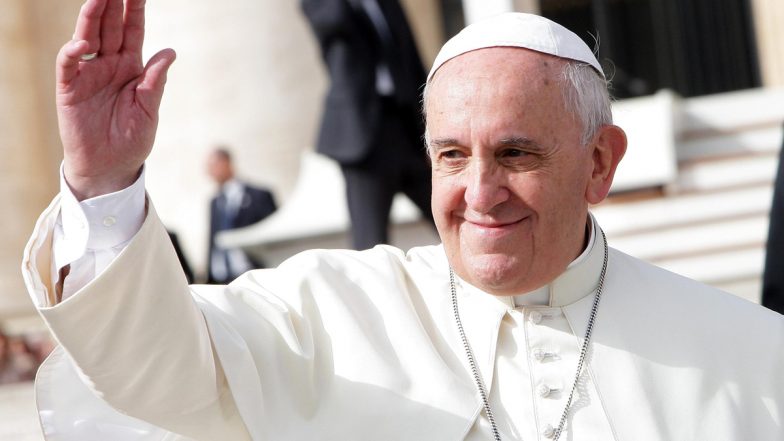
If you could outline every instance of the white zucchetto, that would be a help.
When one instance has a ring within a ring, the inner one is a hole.
[[[466,27],[444,44],[437,56],[428,75],[427,82],[431,80],[436,71],[445,63],[456,56],[475,50],[493,47],[519,47],[589,64],[604,78],[604,74],[600,65],[593,53],[586,43],[574,33],[561,25],[541,16],[524,13],[502,13],[477,22]]]

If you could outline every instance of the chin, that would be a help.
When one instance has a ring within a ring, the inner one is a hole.
[[[528,268],[520,262],[518,258],[504,254],[487,254],[479,256],[475,256],[463,261],[465,274],[460,276],[482,290],[495,295],[514,295],[522,292],[521,287],[525,285],[524,281],[528,273]]]

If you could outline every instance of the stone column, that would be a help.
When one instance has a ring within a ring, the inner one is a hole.
[[[757,42],[758,55],[763,86],[768,87],[779,87],[784,86],[784,47],[782,43],[784,39],[784,29],[781,25],[784,20],[784,3],[780,0],[752,0],[752,15]]]
[[[321,115],[323,95],[328,81],[315,39],[299,8],[299,1],[259,0],[235,0],[219,4],[194,2],[189,0],[158,0],[147,4],[147,57],[165,47],[173,47],[179,55],[169,75],[161,113],[161,119],[156,145],[148,163],[148,189],[165,224],[179,234],[181,243],[197,272],[205,267],[208,224],[208,202],[215,189],[205,175],[204,163],[208,152],[215,144],[224,143],[233,150],[239,175],[252,182],[270,187],[275,193],[279,204],[284,203],[297,181],[302,152],[313,147]],[[425,65],[430,63],[441,43],[440,25],[434,22],[440,18],[436,0],[404,1]]]
[[[266,186],[274,191],[279,205],[283,203],[297,181],[301,154],[313,144],[321,110],[321,96],[326,87],[326,78],[315,40],[299,10],[299,1],[257,0],[235,0],[220,3],[183,0],[158,0],[147,2],[147,37],[145,41],[145,58],[161,49],[172,46],[179,56],[170,71],[162,104],[159,128],[154,149],[147,163],[147,188],[166,227],[176,232],[194,270],[201,276],[206,265],[209,201],[216,189],[206,175],[205,163],[208,153],[217,145],[225,145],[232,151],[238,176],[254,184]]]
[[[540,4],[539,0],[513,0],[514,6],[514,10],[518,12],[523,12],[536,14],[540,14]]]
[[[539,13],[539,0],[463,0],[466,24],[470,24],[482,19],[499,13],[516,11],[517,12]]]
[[[54,54],[43,48],[36,5],[29,0],[6,0],[3,4],[3,12],[0,16],[0,59],[4,60],[0,65],[0,148],[3,157],[0,163],[0,198],[3,208],[0,212],[0,223],[2,230],[0,237],[0,319],[32,314],[33,310],[23,285],[20,269],[22,250],[33,228],[35,219],[56,192],[59,145],[52,145],[51,139],[56,139],[56,127],[53,116],[54,105],[52,99]]]
[[[444,38],[441,6],[439,0],[401,0],[401,3],[405,10],[413,32],[415,36],[425,69],[429,69],[431,64],[444,42]]]

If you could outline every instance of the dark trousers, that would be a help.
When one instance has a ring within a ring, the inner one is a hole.
[[[419,115],[403,113],[392,101],[385,101],[383,112],[384,116],[377,138],[378,142],[369,156],[357,164],[341,165],[346,184],[347,199],[352,229],[351,233],[353,247],[360,250],[370,248],[377,244],[389,242],[388,225],[392,202],[396,193],[401,192],[411,199],[422,212],[424,218],[433,224],[433,219],[430,205],[431,191],[431,177],[430,168],[417,119]]]

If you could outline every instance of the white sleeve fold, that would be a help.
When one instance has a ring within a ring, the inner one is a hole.
[[[144,220],[145,210],[144,170],[133,184],[125,189],[79,202],[73,194],[65,179],[61,168],[60,188],[61,198],[61,211],[56,224],[53,237],[53,256],[51,272],[51,278],[55,283],[59,282],[61,269],[70,265],[69,272],[63,284],[62,300],[66,299],[83,287],[101,273],[122,250],[139,230]]]

